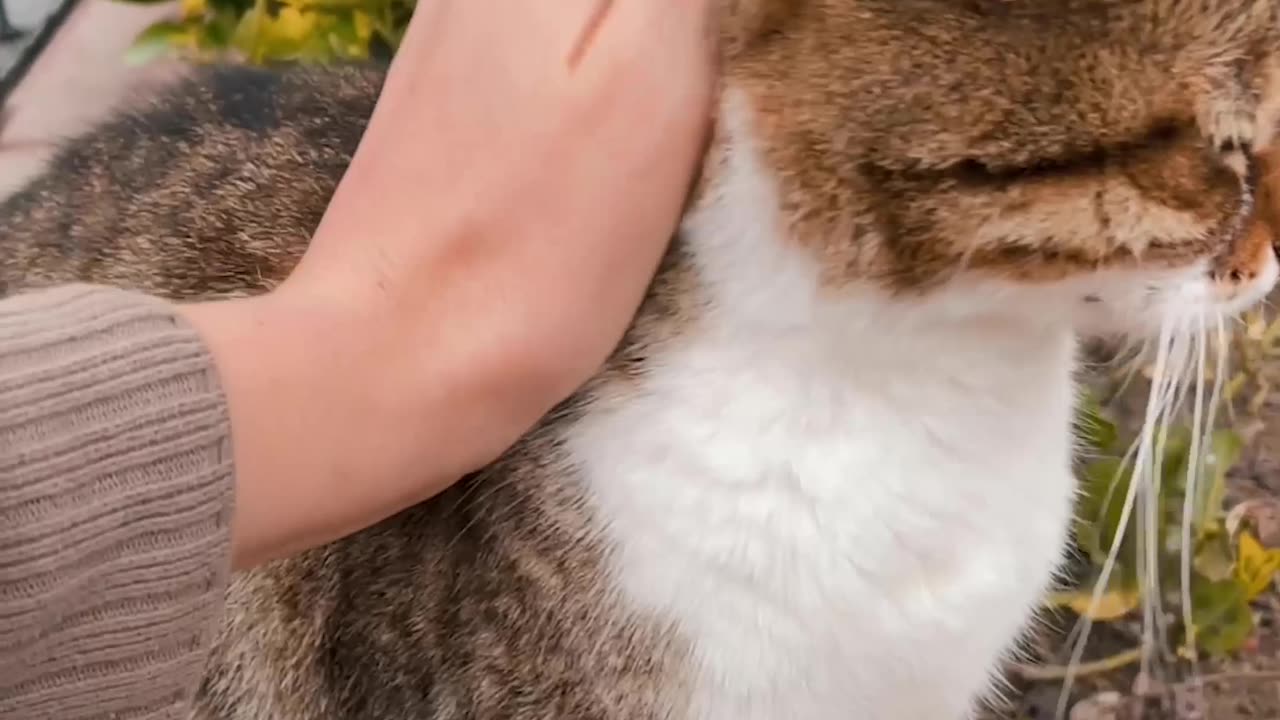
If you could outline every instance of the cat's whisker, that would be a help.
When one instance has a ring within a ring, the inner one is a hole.
[[[1192,528],[1196,521],[1196,507],[1204,460],[1203,447],[1212,431],[1212,426],[1204,423],[1204,383],[1207,366],[1207,340],[1204,315],[1200,312],[1195,336],[1197,349],[1197,371],[1195,381],[1195,399],[1193,409],[1191,443],[1188,454],[1186,484],[1184,491],[1181,525],[1180,560],[1180,597],[1182,621],[1193,675],[1199,675],[1197,645],[1192,612],[1191,586],[1192,576]]]
[[[1139,576],[1142,580],[1143,623],[1142,642],[1142,671],[1153,677],[1157,650],[1163,656],[1169,656],[1167,618],[1162,608],[1164,598],[1160,576],[1163,535],[1161,528],[1161,485],[1164,473],[1163,462],[1170,424],[1177,418],[1188,393],[1192,395],[1191,422],[1182,513],[1180,520],[1179,575],[1179,597],[1193,676],[1199,673],[1191,601],[1192,588],[1193,530],[1198,518],[1201,487],[1218,406],[1225,383],[1228,346],[1224,316],[1214,313],[1217,355],[1213,388],[1206,403],[1205,382],[1209,367],[1208,346],[1210,339],[1203,310],[1177,328],[1172,336],[1166,335],[1162,326],[1161,343],[1169,342],[1163,363],[1158,359],[1146,417],[1139,438],[1140,443],[1155,450],[1139,455],[1150,462],[1134,470],[1133,482],[1141,485],[1135,494],[1145,511],[1139,514],[1138,547]],[[1190,368],[1194,368],[1194,377],[1187,377]]]
[[[1230,349],[1228,335],[1225,328],[1224,318],[1220,313],[1215,315],[1216,344],[1218,352],[1214,374],[1214,385],[1209,403],[1209,415],[1207,427],[1212,428],[1216,418],[1216,414],[1222,398],[1227,374],[1229,349]]]
[[[1161,547],[1160,501],[1169,424],[1180,401],[1179,389],[1185,376],[1188,344],[1184,324],[1170,320],[1172,328],[1169,338],[1168,355],[1164,364],[1158,364],[1151,391],[1156,400],[1155,413],[1144,419],[1143,438],[1154,447],[1148,456],[1150,463],[1135,474],[1133,482],[1138,483],[1137,499],[1142,511],[1138,515],[1136,533],[1138,574],[1142,584],[1141,594],[1143,615],[1142,648],[1142,669],[1149,675],[1154,675],[1155,653],[1164,646],[1156,638],[1165,634],[1166,626],[1161,592],[1159,555]],[[1121,528],[1120,537],[1128,528]]]
[[[1126,366],[1125,374],[1114,394],[1123,394],[1141,370],[1143,359],[1149,356],[1151,351],[1151,338],[1143,337],[1127,342],[1126,348],[1133,351],[1131,355],[1125,362]]]
[[[1192,317],[1183,323],[1177,335],[1179,341],[1178,364],[1178,370],[1172,373],[1176,393],[1172,405],[1168,409],[1166,414],[1168,421],[1180,415],[1190,390],[1195,386],[1191,374],[1196,367],[1195,358],[1196,339],[1195,321]]]
[[[1066,717],[1066,709],[1070,694],[1093,624],[1092,613],[1099,605],[1115,569],[1125,533],[1135,506],[1142,477],[1150,474],[1154,422],[1160,409],[1161,392],[1155,388],[1149,395],[1142,431],[1136,444],[1136,457],[1132,476],[1117,525],[1117,530],[1092,592],[1088,611],[1082,619],[1080,637],[1073,647],[1054,717],[1060,720]],[[1154,373],[1154,383],[1158,389],[1166,377],[1170,351],[1173,344],[1174,325],[1167,320],[1162,322],[1156,344],[1156,356]],[[1124,471],[1124,461],[1117,471],[1117,480]],[[1144,646],[1144,667],[1148,652]],[[1126,456],[1133,452],[1132,447]]]

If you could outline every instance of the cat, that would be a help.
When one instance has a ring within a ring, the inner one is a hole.
[[[1237,313],[1259,301],[1277,281],[1277,258],[1256,206],[1259,160],[1280,115],[1280,0],[721,0],[722,87],[712,141],[680,229],[631,328],[605,368],[497,461],[436,498],[342,541],[239,575],[191,717],[201,720],[473,719],[724,720],[836,719],[936,720],[969,717],[987,698],[1068,553],[1077,337],[1086,334],[1149,334],[1172,318]],[[383,81],[383,67],[359,64],[320,68],[205,67],[149,106],[120,114],[67,144],[44,174],[0,207],[0,293],[77,280],[122,286],[183,300],[249,294],[275,287],[298,259],[357,143]]]

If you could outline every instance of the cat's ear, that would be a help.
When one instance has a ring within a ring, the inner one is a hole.
[[[796,12],[808,0],[721,0],[719,10],[720,14],[721,40],[724,51],[731,56],[739,53],[749,46],[757,39],[781,28],[788,18]]]

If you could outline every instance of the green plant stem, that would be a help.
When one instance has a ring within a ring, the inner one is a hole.
[[[1065,665],[1027,665],[1015,662],[1012,669],[1024,679],[1033,681],[1064,680],[1070,673],[1078,677],[1107,672],[1138,662],[1142,655],[1141,648],[1135,648],[1100,659],[1079,664],[1074,670]]]

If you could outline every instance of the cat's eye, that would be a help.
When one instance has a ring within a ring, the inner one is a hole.
[[[968,158],[950,167],[950,173],[964,180],[975,182],[1007,181],[1054,175],[1082,173],[1098,170],[1111,159],[1146,149],[1172,146],[1192,131],[1188,126],[1169,121],[1154,123],[1144,132],[1124,141],[1087,148],[1080,148],[1054,156],[1047,156],[1030,163],[1011,164],[994,158]],[[1242,174],[1248,171],[1249,157],[1237,149],[1242,158],[1233,169]],[[1226,163],[1225,151],[1222,156]]]

